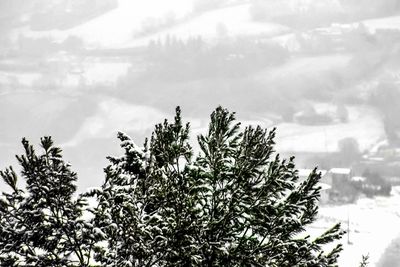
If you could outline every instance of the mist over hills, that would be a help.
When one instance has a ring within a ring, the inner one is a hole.
[[[278,152],[298,155],[299,164],[309,167],[310,162],[324,166],[343,164],[321,155],[339,153],[341,140],[353,138],[362,154],[368,155],[382,146],[395,149],[399,144],[400,127],[397,118],[400,95],[398,85],[400,81],[400,5],[394,0],[377,1],[345,0],[302,1],[298,0],[272,1],[219,1],[203,0],[145,1],[112,0],[104,1],[39,1],[6,0],[0,2],[0,76],[1,166],[9,165],[18,149],[19,138],[26,136],[36,142],[41,135],[53,135],[59,144],[64,145],[66,155],[82,178],[82,188],[100,183],[106,155],[118,153],[118,147],[114,137],[117,130],[125,131],[134,136],[139,144],[150,133],[154,124],[171,115],[176,105],[182,106],[184,116],[193,122],[193,133],[201,132],[206,126],[208,115],[218,104],[238,112],[239,119],[251,124],[260,124],[265,127],[278,126]]]

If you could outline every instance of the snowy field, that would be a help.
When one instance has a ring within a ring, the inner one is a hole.
[[[376,30],[385,29],[391,29],[400,30],[400,16],[391,16],[393,17],[389,17],[374,19],[366,20],[362,22],[371,32],[375,32]]]
[[[115,48],[131,42],[135,32],[139,31],[145,19],[161,17],[171,14],[177,18],[182,17],[192,11],[192,5],[191,1],[185,0],[175,0],[165,1],[149,0],[145,1],[135,0],[119,0],[119,6],[103,15],[89,21],[83,24],[67,30],[34,31],[27,27],[21,28],[14,33],[15,37],[22,35],[35,38],[50,37],[57,41],[61,42],[69,36],[75,36],[83,39],[86,44],[93,48]]]
[[[33,85],[35,81],[39,80],[41,76],[40,73],[31,72],[19,73],[12,72],[0,71],[0,85],[5,86],[27,86],[31,86]],[[3,90],[0,90],[1,94]]]
[[[127,46],[145,45],[152,40],[164,40],[168,36],[174,36],[184,40],[193,37],[201,36],[204,39],[210,41],[220,38],[232,37],[249,36],[253,35],[270,36],[280,35],[289,32],[290,28],[277,24],[256,22],[252,21],[249,11],[250,5],[248,4],[223,8],[206,12],[187,21],[164,31],[159,32],[155,34],[134,40]]]
[[[338,142],[343,139],[348,138],[354,138],[359,144],[360,151],[364,151],[370,149],[385,137],[381,118],[379,113],[370,107],[358,106],[348,107],[349,117],[349,122],[345,123],[339,122],[327,125],[312,126],[293,123],[283,123],[273,126],[277,127],[276,148],[280,153],[297,151],[300,152],[333,152],[338,151]],[[66,145],[78,144],[82,140],[90,138],[108,138],[114,136],[116,130],[140,133],[140,135],[151,132],[155,124],[161,122],[166,116],[163,112],[153,107],[135,105],[117,99],[107,98],[97,104],[97,110],[94,115],[86,118],[80,129],[70,141]],[[184,117],[184,120],[191,122],[192,128],[192,135],[195,136],[200,133],[205,133],[208,125],[208,120],[204,118],[190,118]],[[238,118],[244,126],[249,125],[255,126],[259,125],[265,128],[271,129],[272,121],[268,119],[259,118],[258,120],[245,120]],[[171,110],[171,115],[167,116],[169,119],[173,118],[173,110]],[[317,105],[316,109],[323,108]]]
[[[338,151],[338,141],[345,138],[354,138],[359,144],[360,151],[368,150],[385,137],[384,129],[382,123],[379,113],[369,107],[356,106],[358,107],[348,107],[349,117],[349,122],[345,123],[338,123],[326,125],[312,126],[293,123],[284,123],[276,125],[277,129],[277,150],[281,152],[299,151],[300,152],[333,152]]]
[[[293,57],[291,60],[282,65],[257,72],[254,76],[254,79],[265,84],[280,84],[290,83],[291,80],[306,80],[305,78],[311,77],[316,78],[321,78],[329,74],[329,71],[335,70],[339,70],[346,67],[352,56],[345,54],[327,54],[329,55],[313,56]]]
[[[108,97],[108,98],[100,101],[97,105],[97,110],[94,115],[85,119],[77,133],[67,142],[63,145],[64,147],[75,146],[86,140],[94,138],[115,138],[117,131],[130,132],[134,132],[142,135],[152,131],[155,124],[162,122],[165,117],[165,114],[151,107],[136,105],[132,105],[126,102]]]
[[[319,219],[316,223],[312,231],[322,231],[336,222],[341,221],[343,229],[347,230],[349,224],[349,235],[345,235],[342,240],[344,248],[339,259],[339,266],[347,267],[352,266],[357,267],[363,255],[370,255],[369,267],[375,267],[386,249],[393,240],[399,236],[400,232],[400,187],[393,187],[391,197],[377,197],[373,199],[367,198],[360,198],[357,203],[338,206],[323,206],[319,212]]]
[[[54,62],[47,63],[49,71],[27,72],[4,71],[0,71],[0,84],[3,88],[0,88],[0,93],[4,93],[8,87],[8,91],[17,88],[25,87],[36,88],[41,88],[45,86],[51,86],[56,88],[59,90],[63,88],[74,88],[87,85],[88,86],[109,86],[113,87],[120,77],[124,77],[132,64],[128,62],[108,61],[101,60],[97,58],[88,58],[81,60],[71,60],[72,63],[68,63],[61,58],[53,58]]]
[[[32,30],[28,27],[19,28],[14,34],[15,38],[21,35],[33,38],[38,38],[49,37],[58,42],[62,42],[69,36],[73,36],[81,38],[89,48],[122,48],[146,45],[152,40],[163,40],[168,36],[174,36],[181,39],[200,36],[207,40],[223,37],[230,37],[254,35],[272,36],[279,35],[290,32],[289,28],[278,24],[270,23],[253,22],[249,12],[250,4],[245,4],[213,10],[198,15],[190,16],[193,8],[191,1],[183,0],[176,0],[165,2],[165,4],[160,5],[159,1],[153,0],[140,3],[140,9],[137,8],[138,4],[136,0],[119,0],[119,6],[103,15],[93,19],[81,25],[65,30],[37,31]],[[148,21],[170,17],[177,21],[177,25],[150,35],[139,37],[134,37],[141,31],[141,27]]]
[[[86,60],[82,65],[82,74],[79,75],[85,80],[85,83],[93,85],[98,84],[112,85],[121,77],[125,75],[130,67],[131,67],[131,63],[125,62],[103,62],[99,60],[92,60],[90,61]]]

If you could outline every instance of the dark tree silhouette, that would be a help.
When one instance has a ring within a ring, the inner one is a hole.
[[[220,107],[212,113],[207,133],[198,137],[199,151],[197,157],[189,143],[189,124],[183,124],[179,107],[173,122],[166,121],[157,125],[150,139],[140,149],[125,133],[118,134],[124,154],[120,157],[109,157],[110,164],[105,169],[105,181],[101,187],[75,197],[77,176],[62,159],[61,150],[54,146],[50,137],[41,138],[42,154],[37,154],[31,145],[24,139],[25,154],[17,157],[22,169],[21,175],[26,182],[26,189],[20,189],[17,185],[17,175],[11,166],[0,174],[12,191],[4,192],[0,200],[0,266],[260,266],[335,266],[342,246],[338,243],[332,250],[326,251],[323,245],[337,242],[343,234],[338,223],[315,239],[308,236],[305,228],[316,220],[320,190],[318,183],[320,176],[315,169],[304,182],[299,182],[293,158],[282,160],[274,151],[275,130],[268,131],[258,127],[241,128],[235,120],[235,115]],[[86,200],[93,196],[97,201],[94,207],[89,207]]]

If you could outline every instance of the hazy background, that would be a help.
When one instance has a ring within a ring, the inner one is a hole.
[[[247,124],[259,124],[264,127],[277,127],[277,151],[284,155],[297,155],[298,168],[311,168],[317,165],[326,170],[339,167],[351,168],[354,175],[362,176],[366,173],[374,173],[396,185],[400,180],[400,0],[145,0],[0,0],[0,169],[15,163],[14,155],[22,152],[20,141],[24,135],[36,145],[42,135],[52,135],[79,176],[79,190],[100,185],[103,180],[102,168],[107,164],[105,156],[121,154],[115,132],[121,130],[131,135],[139,145],[151,133],[153,126],[165,118],[171,118],[177,105],[182,106],[184,119],[192,122],[193,137],[207,127],[209,115],[218,104],[237,112],[237,118]],[[379,266],[400,266],[394,263]]]
[[[208,115],[218,104],[238,113],[239,119],[267,127],[278,126],[278,149],[280,153],[298,155],[299,167],[350,167],[360,154],[367,155],[375,152],[380,148],[397,148],[399,143],[400,81],[400,16],[400,2],[396,0],[274,0],[199,0],[147,1],[125,0],[87,0],[83,1],[63,0],[0,0],[0,166],[9,165],[19,148],[20,137],[27,136],[35,145],[41,135],[52,135],[80,175],[80,185],[84,187],[100,183],[106,155],[119,152],[114,133],[119,130],[129,132],[139,144],[156,123],[173,114],[176,105],[181,105],[186,119],[191,120],[194,134],[206,127]],[[345,151],[346,159],[334,155],[346,149],[352,152]]]

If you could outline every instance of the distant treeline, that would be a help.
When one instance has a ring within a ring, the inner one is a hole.
[[[284,48],[276,44],[265,42],[256,41],[250,38],[238,38],[231,40],[221,40],[214,44],[206,43],[201,37],[191,38],[184,40],[175,37],[167,36],[165,40],[154,41],[149,44],[147,56],[148,63],[146,77],[153,76],[161,80],[182,80],[199,79],[211,77],[232,77],[245,75],[261,68],[268,67],[283,63],[289,57],[289,52]]]

